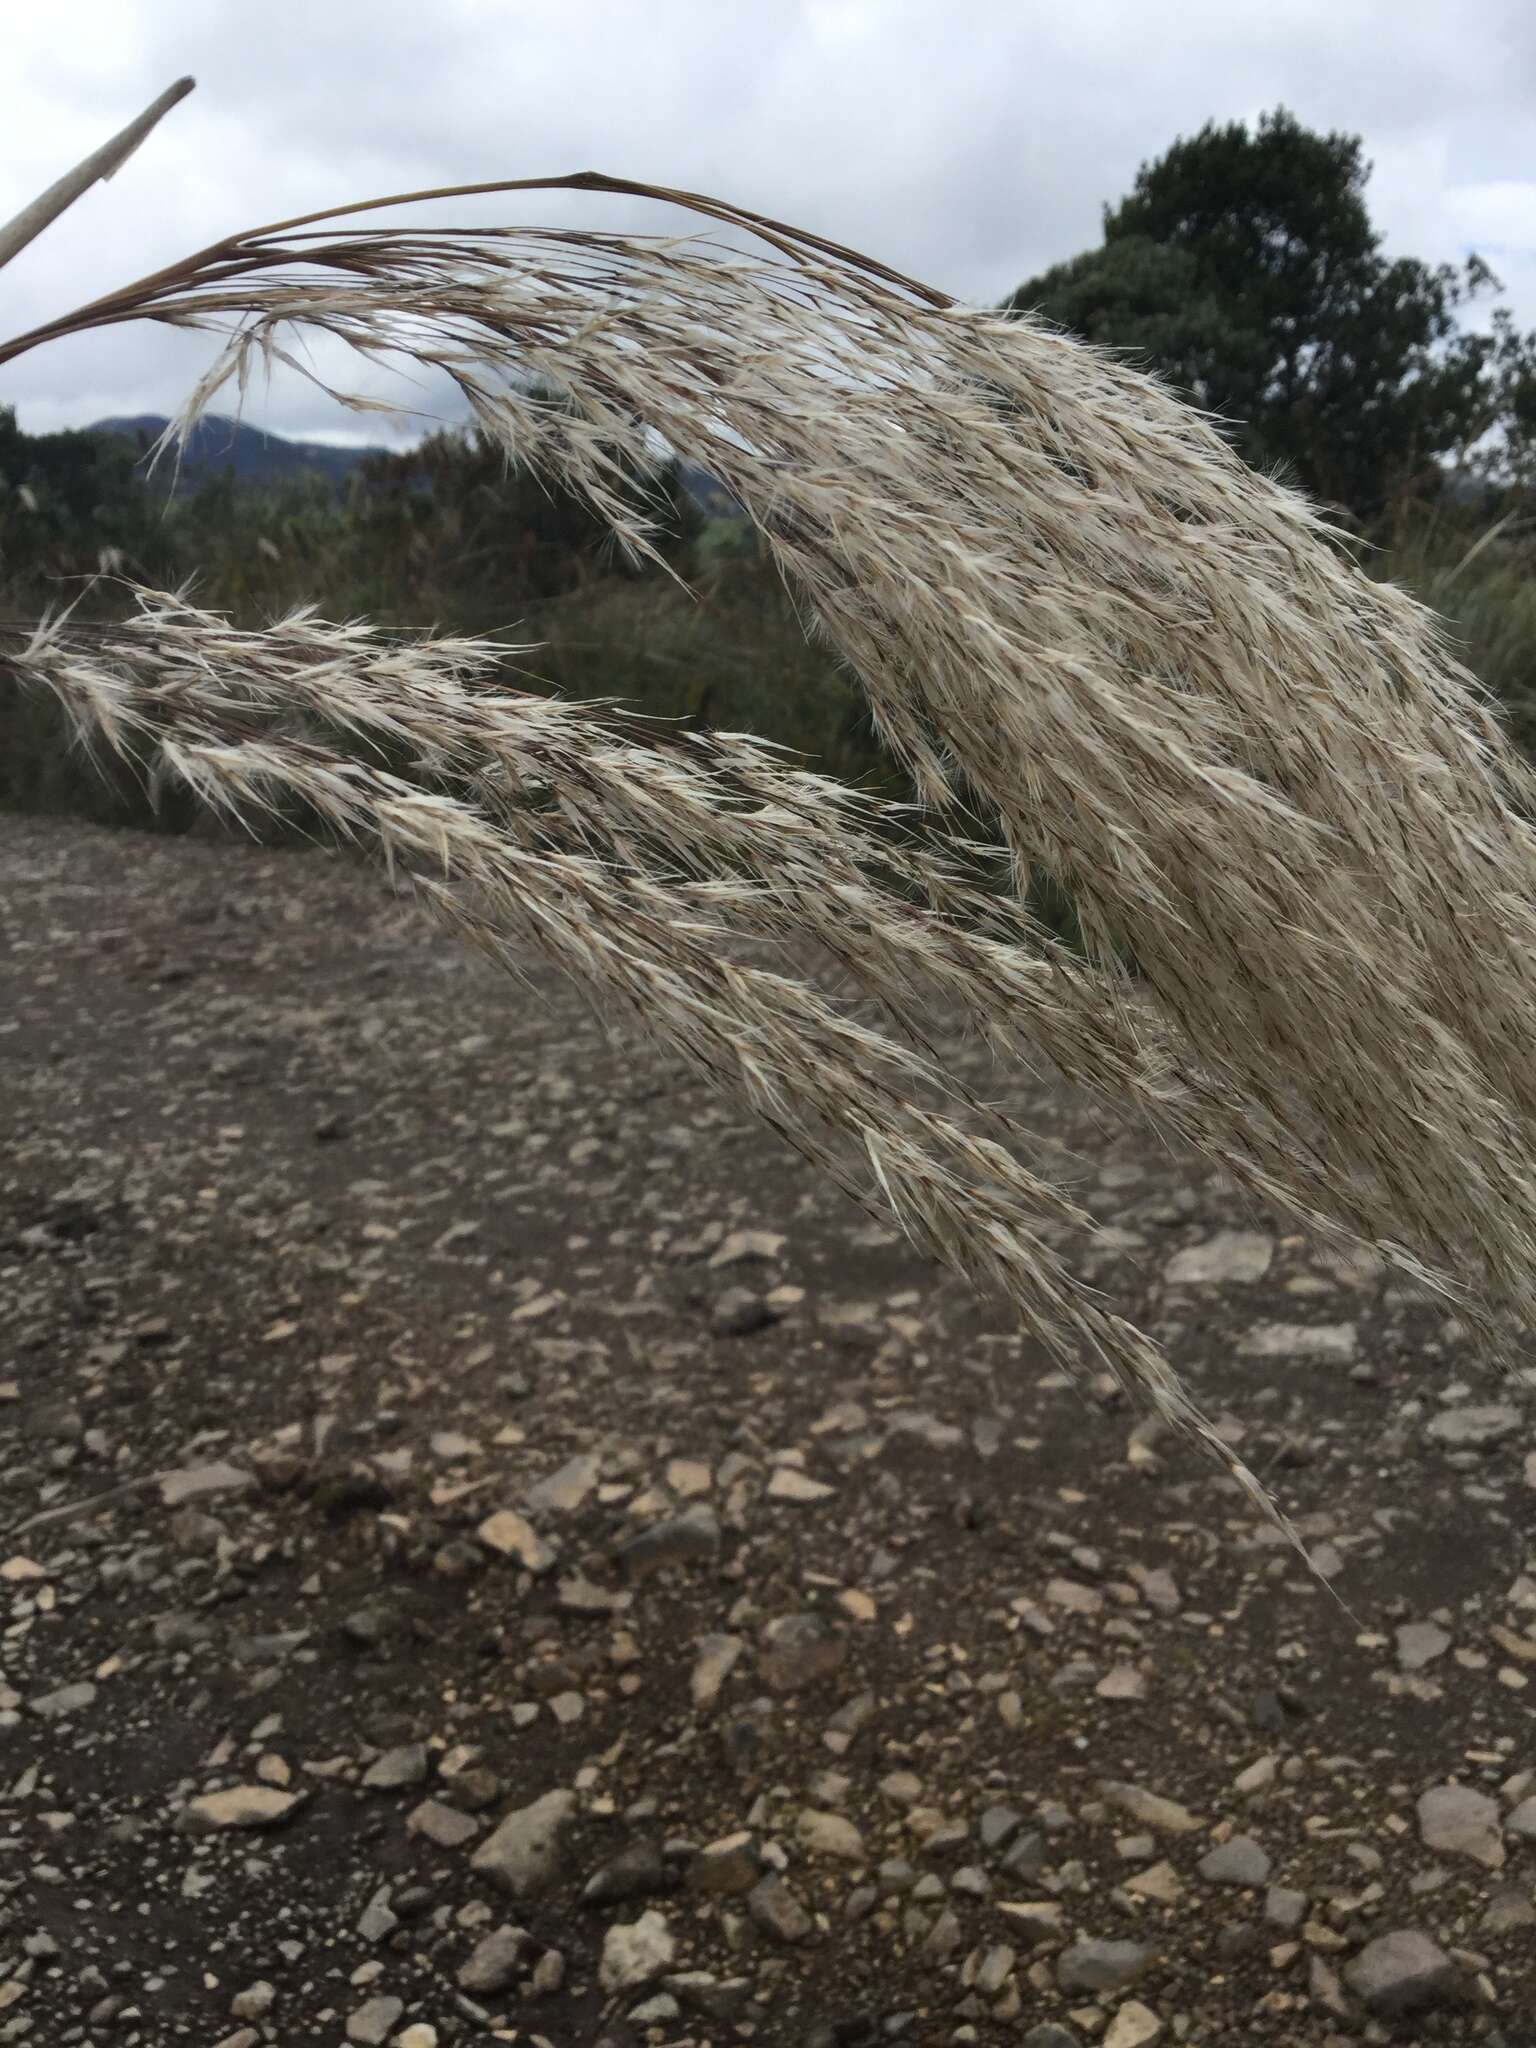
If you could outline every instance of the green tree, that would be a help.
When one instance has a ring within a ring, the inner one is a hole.
[[[1385,256],[1364,199],[1369,168],[1358,136],[1314,133],[1281,108],[1261,117],[1255,133],[1242,123],[1210,124],[1141,168],[1131,194],[1105,212],[1102,245],[1021,285],[1006,303],[1009,311],[1033,311],[1091,341],[1131,352],[1224,422],[1247,459],[1284,473],[1319,497],[1369,519],[1403,494],[1436,486],[1443,461],[1467,462],[1490,434],[1515,425],[1510,407],[1521,393],[1529,406],[1536,336],[1469,332],[1459,318],[1469,301],[1500,286],[1476,256],[1459,268]]]
[[[13,409],[0,406],[0,585],[9,588],[46,579],[91,574],[104,565],[142,566],[165,552],[157,512],[135,473],[135,453],[126,442],[87,431],[69,431],[30,437],[19,429]]]
[[[558,598],[609,576],[629,573],[606,526],[587,502],[514,463],[479,432],[435,432],[408,453],[371,456],[359,464],[351,483],[347,522],[362,572],[368,562],[388,563],[398,607],[418,607],[434,594],[456,594],[465,604],[502,612],[507,604]],[[682,557],[699,530],[699,514],[681,486],[676,464],[669,461],[651,478],[625,473],[630,493],[658,521],[662,554]]]
[[[1498,482],[1512,485],[1528,499],[1536,497],[1536,347],[1531,336],[1521,336],[1506,308],[1494,311],[1492,326],[1492,369],[1496,380],[1499,433],[1493,446],[1482,454],[1481,466]]]

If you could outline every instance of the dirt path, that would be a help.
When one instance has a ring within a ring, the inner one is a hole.
[[[1476,1372],[1444,1314],[1377,1270],[1339,1270],[1243,1208],[1216,1178],[1108,1129],[1050,1088],[1011,1091],[1044,1139],[1074,1152],[1083,1197],[1111,1232],[1086,1258],[1116,1307],[1151,1322],[1299,1519],[1353,1620],[1197,1459],[1065,1384],[994,1314],[653,1053],[618,1049],[538,964],[532,993],[495,977],[343,860],[0,819],[0,2044],[527,2043],[859,2048],[859,2044],[1536,2042],[1536,1462],[1530,1418]]]

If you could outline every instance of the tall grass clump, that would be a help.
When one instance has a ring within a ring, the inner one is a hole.
[[[1400,525],[1378,554],[1364,557],[1368,572],[1411,590],[1441,620],[1453,648],[1498,703],[1507,731],[1525,756],[1536,759],[1536,516],[1513,513],[1497,519],[1451,517],[1430,507]]]
[[[1425,608],[1348,561],[1311,505],[1242,464],[1212,426],[1151,379],[1037,325],[964,306],[839,246],[718,201],[583,174],[540,186],[647,194],[756,237],[755,256],[710,241],[535,228],[402,230],[317,214],[229,238],[0,347],[0,364],[68,334],[150,318],[223,337],[177,428],[273,360],[304,364],[295,332],[417,362],[452,380],[485,437],[585,501],[635,559],[664,556],[642,487],[661,444],[717,475],[743,508],[813,634],[838,652],[915,791],[911,809],[811,774],[766,743],[628,721],[611,709],[519,694],[507,648],[474,638],[399,639],[299,611],[255,631],[151,589],[118,624],[53,617],[4,641],[10,674],[58,696],[85,743],[138,760],[224,810],[297,802],[388,862],[432,908],[512,971],[529,941],[751,1108],[864,1203],[888,1205],[915,1241],[1006,1301],[1067,1366],[1106,1366],[1245,1477],[1146,1337],[1106,1311],[1051,1247],[1076,1206],[1027,1164],[1028,1144],[927,1051],[923,1019],[936,999],[1009,1058],[1045,1057],[1113,1108],[1207,1154],[1246,1188],[1331,1239],[1368,1242],[1458,1303],[1492,1348],[1536,1307],[1536,857],[1531,776],[1486,696]],[[1070,953],[1025,908],[1038,868],[1073,892],[1084,950]],[[999,898],[966,879],[975,818],[995,819],[1010,889]],[[807,946],[836,959],[836,997],[800,970]],[[773,966],[744,942],[783,946]]]

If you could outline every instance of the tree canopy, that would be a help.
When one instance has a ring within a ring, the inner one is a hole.
[[[1528,468],[1536,415],[1536,335],[1522,336],[1504,312],[1486,333],[1465,328],[1460,317],[1471,300],[1501,289],[1487,265],[1474,255],[1459,267],[1387,255],[1365,204],[1369,167],[1357,135],[1313,132],[1279,108],[1256,125],[1210,123],[1141,169],[1130,195],[1105,209],[1102,245],[1023,283],[1005,303],[1008,311],[1032,311],[1090,341],[1131,352],[1224,422],[1246,458],[1367,519],[1403,494],[1437,486],[1446,462]]]

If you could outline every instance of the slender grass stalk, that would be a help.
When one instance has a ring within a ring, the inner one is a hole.
[[[115,136],[83,160],[0,228],[0,268],[5,266],[97,182],[112,178],[164,117],[194,89],[195,81],[185,76],[156,98],[144,111]]]

